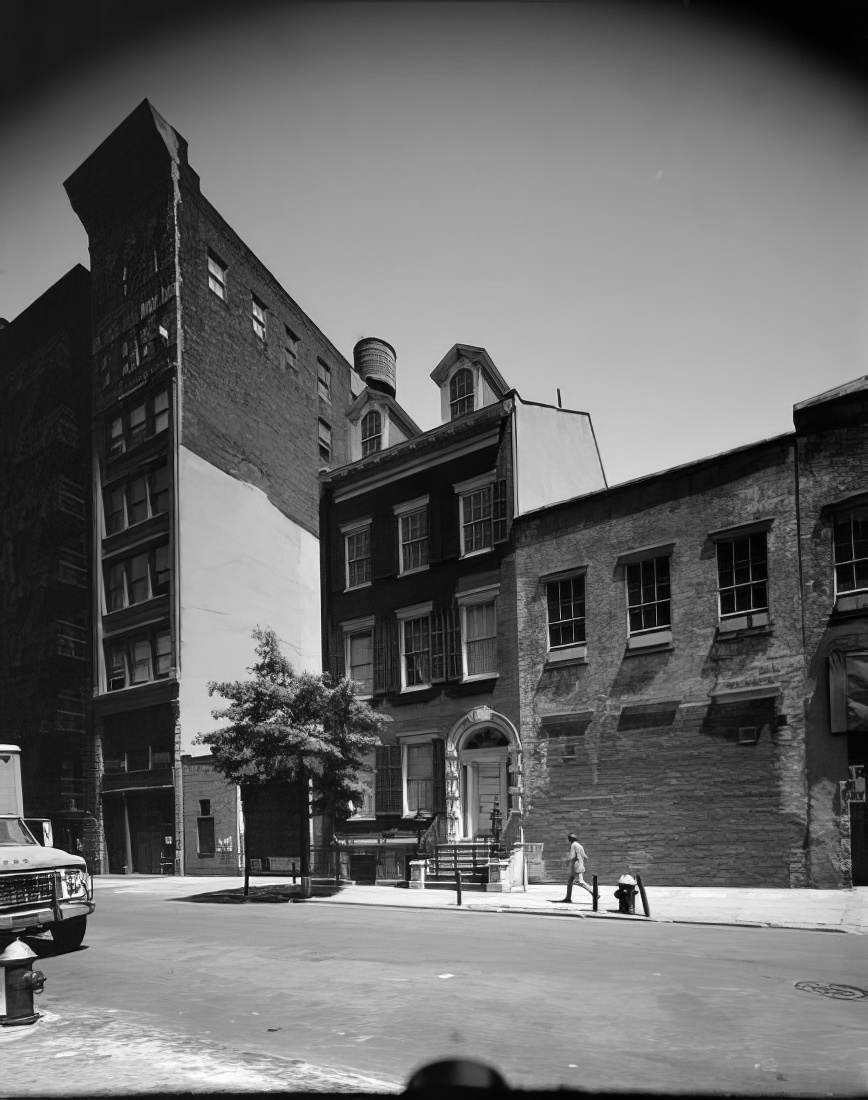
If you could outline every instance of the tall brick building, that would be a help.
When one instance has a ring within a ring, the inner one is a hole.
[[[509,388],[485,349],[457,343],[431,372],[440,392],[441,426],[423,433],[396,414],[394,352],[385,342],[368,340],[356,345],[357,369],[368,385],[353,411],[358,437],[351,448],[356,460],[323,476],[324,645],[329,668],[359,682],[365,695],[391,720],[372,760],[366,797],[342,831],[352,877],[375,881],[405,880],[422,834],[431,849],[456,846],[485,851],[495,829],[507,850],[521,840],[522,740],[519,730],[513,523],[521,511],[605,485],[588,415],[525,402]],[[551,464],[552,448],[572,457],[572,464]],[[386,407],[403,432],[386,431]]]
[[[26,811],[31,816],[51,819],[55,844],[94,857],[97,846],[87,739],[87,717],[91,683],[90,636],[91,607],[90,390],[89,275],[80,265],[69,272],[10,323],[0,329],[0,641],[0,742],[22,745]]]
[[[526,760],[525,834],[528,842],[543,845],[544,876],[562,875],[567,828],[577,829],[603,882],[629,871],[666,884],[836,887],[868,883],[864,803],[852,799],[864,786],[868,717],[868,380],[863,379],[796,406],[795,432],[544,509],[516,523],[517,626],[520,661],[520,724]]]
[[[11,466],[4,490],[4,563],[4,669],[32,668],[5,714],[28,716],[3,739],[23,744],[29,813],[56,813],[48,779],[69,798],[76,794],[93,825],[91,862],[96,871],[238,873],[243,826],[236,791],[225,784],[193,742],[197,733],[214,727],[206,681],[244,678],[254,650],[250,632],[258,624],[274,628],[298,668],[321,667],[318,524],[319,470],[348,460],[348,410],[361,386],[348,363],[203,196],[183,139],[145,100],[64,183],[71,202],[88,233],[92,273],[78,269],[15,320],[4,334],[3,404]],[[46,669],[56,689],[40,695],[36,679]],[[12,700],[13,686],[7,676],[3,698]],[[71,751],[88,728],[90,742]],[[52,667],[33,660],[50,652]]]

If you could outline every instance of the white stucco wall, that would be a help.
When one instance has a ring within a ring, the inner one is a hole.
[[[604,488],[606,483],[589,415],[542,405],[526,404],[517,398],[515,405],[517,515]]]
[[[192,746],[194,735],[217,727],[210,710],[222,704],[220,697],[208,697],[206,681],[244,679],[254,659],[252,631],[256,625],[273,628],[281,641],[283,651],[296,669],[321,670],[319,540],[278,511],[260,489],[232,478],[182,446],[179,455],[180,715],[183,752],[204,753],[204,746]]]

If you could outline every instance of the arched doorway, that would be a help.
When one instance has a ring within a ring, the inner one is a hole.
[[[458,721],[447,736],[446,749],[446,786],[448,839],[454,842],[492,839],[492,812],[496,806],[500,814],[501,834],[506,827],[511,812],[521,812],[521,748],[517,732],[509,720],[487,707],[477,707]]]
[[[459,749],[462,815],[462,836],[468,840],[494,839],[492,814],[496,808],[501,817],[501,829],[507,813],[508,763],[508,738],[494,727],[483,727],[473,731],[464,738]]]

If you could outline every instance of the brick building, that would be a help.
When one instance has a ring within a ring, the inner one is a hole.
[[[665,884],[835,887],[866,882],[864,803],[849,800],[865,756],[868,625],[868,384],[864,379],[795,407],[796,432],[543,509],[516,522],[517,619],[520,669],[520,726],[525,744],[525,836],[529,844],[543,845],[541,878],[563,876],[567,828],[577,829],[603,882],[628,871]]]
[[[90,378],[89,275],[77,265],[13,321],[0,327],[0,578],[0,741],[21,745],[26,814],[51,820],[55,844],[93,858],[96,848],[92,798],[88,797],[87,709],[90,693],[90,424]]]
[[[87,796],[102,829],[97,869],[157,873],[238,873],[243,841],[238,796],[214,771],[193,738],[214,726],[206,682],[244,678],[254,649],[250,633],[257,624],[273,627],[299,668],[321,668],[319,620],[318,470],[348,460],[348,409],[360,388],[348,363],[203,196],[183,138],[145,100],[65,182],[67,193],[88,234],[91,260],[90,295],[80,317],[92,326],[88,412],[86,484],[92,486],[91,606],[80,627],[80,646],[93,656],[90,699],[94,786]]]
[[[329,668],[359,682],[365,695],[390,719],[382,745],[371,758],[367,797],[341,830],[353,878],[371,881],[405,880],[418,843],[474,848],[500,830],[505,847],[521,840],[522,740],[519,732],[513,522],[523,508],[538,506],[605,484],[588,415],[525,402],[509,388],[485,349],[458,344],[451,349],[430,375],[440,390],[441,426],[421,434],[394,402],[396,365],[393,349],[382,341],[366,340],[356,346],[356,366],[367,387],[352,411],[358,434],[350,446],[355,462],[323,475],[322,539],[325,605],[323,642]],[[553,447],[575,457],[572,466],[549,463]],[[387,406],[393,434],[385,431]]]

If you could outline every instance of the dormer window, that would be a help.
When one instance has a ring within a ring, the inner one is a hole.
[[[382,440],[382,418],[380,412],[376,410],[370,410],[361,420],[361,436],[362,458],[381,450]]]
[[[472,372],[465,367],[455,372],[450,380],[449,387],[449,393],[451,420],[456,419],[466,414],[474,411],[474,389]]]

